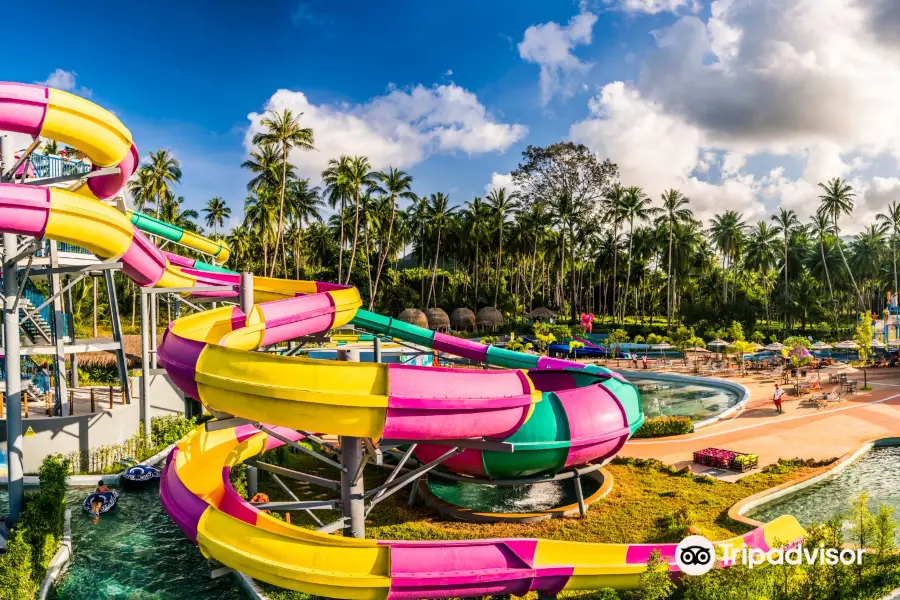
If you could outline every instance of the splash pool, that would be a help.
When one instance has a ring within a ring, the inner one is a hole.
[[[642,407],[646,418],[662,416],[686,416],[695,421],[702,421],[718,417],[741,402],[742,396],[730,388],[712,383],[706,383],[703,378],[667,379],[661,376],[657,378],[642,378],[639,373],[629,373],[625,375],[640,390]]]

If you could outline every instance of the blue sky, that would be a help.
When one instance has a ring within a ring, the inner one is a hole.
[[[529,25],[551,21],[563,23],[579,12],[579,5],[564,1],[466,1],[447,3],[412,1],[387,3],[318,1],[249,3],[243,2],[169,2],[141,3],[95,2],[89,18],[79,3],[64,3],[42,24],[42,39],[58,40],[53,51],[41,51],[42,44],[33,45],[33,27],[7,29],[6,47],[35,48],[4,66],[3,78],[28,82],[42,81],[59,68],[75,75],[76,92],[90,90],[91,99],[116,113],[132,131],[142,154],[159,147],[170,147],[183,162],[184,180],[181,192],[193,206],[219,194],[237,207],[242,199],[247,175],[238,167],[246,152],[242,142],[251,112],[259,112],[276,89],[301,90],[314,104],[362,104],[387,92],[389,87],[430,86],[453,83],[471,92],[498,121],[526,125],[529,134],[504,150],[469,155],[458,151],[438,153],[410,167],[420,194],[445,189],[459,202],[482,192],[492,173],[510,171],[525,145],[550,143],[565,137],[571,121],[586,116],[586,101],[596,88],[595,84],[566,101],[541,105],[538,89],[538,66],[521,60],[517,47]],[[622,59],[652,41],[647,32],[654,21],[671,21],[671,17],[640,17],[610,10],[602,13],[593,31],[594,44],[577,48],[578,58],[595,63],[590,76],[596,82],[633,76],[635,66]],[[6,9],[7,23],[28,22],[34,17],[28,5],[17,3]],[[72,22],[88,23],[73,35]]]
[[[804,219],[815,208],[817,182],[836,175],[852,181],[864,220],[900,194],[900,116],[893,101],[900,93],[897,37],[882,25],[900,14],[895,0],[616,0],[483,0],[383,2],[312,0],[151,3],[92,2],[89,14],[79,2],[54,6],[35,40],[34,9],[19,2],[5,8],[5,22],[24,25],[4,29],[6,47],[19,49],[17,60],[3,63],[2,79],[53,84],[87,96],[116,113],[131,130],[141,152],[167,147],[182,161],[184,177],[180,191],[195,208],[216,194],[240,209],[248,176],[239,168],[261,114],[268,108],[293,108],[316,133],[318,153],[292,153],[291,161],[315,182],[324,162],[341,153],[368,155],[376,167],[399,166],[414,174],[417,194],[444,191],[459,203],[507,181],[525,146],[574,139],[619,164],[623,184],[642,186],[653,198],[672,185],[688,194],[700,218],[727,208],[738,209],[750,221],[765,218],[780,205],[796,209]]]

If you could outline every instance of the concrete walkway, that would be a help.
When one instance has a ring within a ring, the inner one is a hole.
[[[867,442],[882,438],[900,436],[900,369],[869,369],[869,382],[874,390],[846,396],[844,401],[820,409],[802,404],[800,398],[784,395],[784,414],[776,414],[772,399],[774,381],[761,381],[759,377],[729,378],[747,386],[752,393],[744,411],[730,419],[688,435],[652,440],[633,440],[626,444],[619,455],[640,458],[655,458],[679,468],[690,464],[695,472],[701,472],[706,468],[692,463],[692,451],[710,447],[759,454],[761,467],[776,462],[780,458],[830,459],[854,451]],[[861,372],[853,376],[862,385],[863,376]],[[829,390],[831,386],[823,383],[823,388]],[[792,391],[792,386],[784,386]]]

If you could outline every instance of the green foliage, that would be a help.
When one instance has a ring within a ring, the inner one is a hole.
[[[483,344],[488,345],[492,345],[496,343],[498,339],[494,336],[485,336],[480,339],[480,343]]]
[[[241,497],[245,499],[249,499],[248,486],[247,480],[246,467],[243,463],[239,463],[231,468],[230,475],[230,482],[236,493]]]
[[[651,554],[646,566],[646,571],[639,576],[639,585],[636,596],[641,600],[663,600],[669,597],[675,591],[675,585],[669,575],[669,566],[667,562],[663,560],[659,551],[655,549]]]
[[[616,329],[608,336],[607,342],[611,345],[616,345],[628,342],[629,338],[627,332],[623,329]],[[648,343],[649,341],[649,336],[648,337]]]
[[[89,386],[110,385],[117,386],[121,383],[117,367],[116,365],[94,365],[85,367],[78,366],[79,382],[80,386]]]
[[[66,504],[65,497],[67,472],[71,469],[67,460],[58,455],[50,455],[45,458],[39,471],[40,486],[37,492],[26,495],[25,508],[12,530],[7,554],[0,556],[0,600],[33,598],[51,560],[59,546],[63,533]]]
[[[790,349],[798,347],[802,347],[807,349],[811,349],[811,342],[806,337],[800,336],[790,336],[783,341],[783,345]]]
[[[733,341],[744,341],[744,333],[742,324],[738,321],[732,321],[729,326],[727,332],[728,338]]]
[[[570,353],[576,350],[581,349],[585,347],[585,345],[583,342],[572,340],[570,340],[568,344],[569,351]]]
[[[151,422],[151,440],[153,444],[159,447],[164,447],[177,442],[197,427],[197,422],[195,418],[186,419],[184,415],[171,415],[167,416],[152,417]]]
[[[662,342],[663,336],[659,334],[655,333],[651,333],[646,336],[646,343],[652,345],[658,344]]]
[[[645,343],[645,339],[643,335],[637,334],[632,339],[633,343],[638,344],[643,344]]]
[[[854,340],[860,347],[858,351],[859,355],[859,360],[864,361],[868,359],[872,354],[871,342],[873,335],[873,327],[871,317],[865,313],[860,313],[859,318],[859,323],[856,328]]]
[[[650,438],[680,435],[693,432],[693,422],[689,417],[679,416],[660,416],[645,419],[644,424],[637,430],[633,436],[635,438]]]
[[[523,352],[533,349],[533,344],[529,343],[523,343],[522,338],[518,338],[513,334],[509,342],[507,343],[506,348],[512,351]]]

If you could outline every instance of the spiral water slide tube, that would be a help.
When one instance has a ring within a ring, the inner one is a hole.
[[[476,436],[509,441],[517,450],[504,460],[479,452],[461,453],[451,468],[488,477],[555,472],[571,466],[610,459],[643,421],[637,391],[620,376],[605,369],[503,350],[421,329],[361,310],[356,288],[325,283],[256,278],[253,308],[246,314],[231,305],[172,321],[159,349],[159,358],[178,387],[214,410],[277,426],[281,437],[298,441],[298,429],[377,439],[413,439],[439,446],[449,440]],[[229,482],[229,471],[241,462],[283,442],[247,424],[213,432],[198,427],[172,450],[161,480],[160,494],[163,507],[206,556],[274,585],[334,598],[438,598],[535,591],[550,595],[563,590],[634,587],[652,550],[659,549],[675,574],[674,545],[597,544],[535,539],[504,539],[421,542],[364,540],[334,536],[292,526],[259,511],[235,493]],[[139,285],[167,287],[225,286],[219,296],[234,296],[235,274],[176,259],[160,251],[136,226],[147,224],[102,202],[118,191],[136,167],[138,157],[129,132],[112,114],[77,96],[39,86],[0,82],[0,129],[55,139],[84,150],[97,168],[119,165],[122,173],[94,177],[76,191],[0,183],[0,231],[77,244],[101,257],[121,260],[124,272]],[[484,371],[322,361],[253,352],[261,347],[352,322],[371,331],[508,369]],[[793,517],[783,517],[720,546],[747,545],[764,549],[800,539],[805,533]]]

